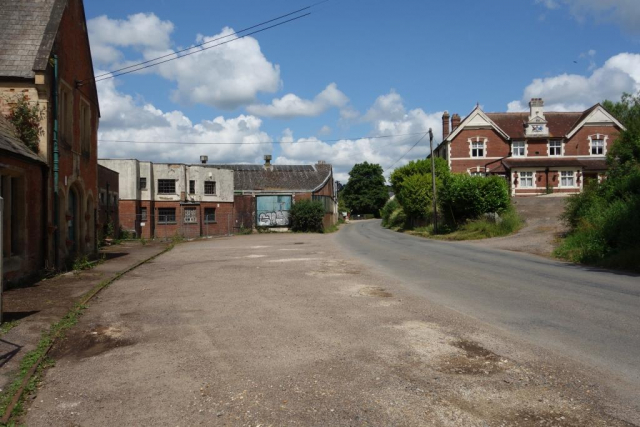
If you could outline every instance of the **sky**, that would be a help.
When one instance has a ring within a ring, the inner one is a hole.
[[[429,139],[422,136],[432,127],[435,145],[442,140],[442,114],[445,110],[465,116],[478,104],[486,111],[525,111],[530,97],[543,97],[548,111],[579,111],[605,99],[618,100],[623,93],[640,91],[640,0],[470,0],[433,2],[421,0],[328,0],[289,18],[310,12],[309,16],[207,50],[192,46],[208,42],[204,47],[235,39],[234,32],[314,4],[314,0],[236,0],[229,2],[160,0],[110,1],[85,0],[85,5],[95,73],[109,78],[97,82],[100,103],[99,156],[103,158],[134,158],[159,162],[198,163],[200,155],[207,155],[210,163],[262,163],[264,154],[272,154],[276,164],[312,164],[322,160],[333,164],[336,179],[346,182],[352,165],[365,161],[381,164],[387,176],[396,167],[429,155]],[[113,70],[165,55],[170,59],[181,49],[194,54],[126,75],[114,77]]]

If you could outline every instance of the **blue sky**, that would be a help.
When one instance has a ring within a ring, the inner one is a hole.
[[[240,142],[280,140],[303,143],[236,146],[180,146],[100,142],[100,156],[135,157],[148,160],[197,162],[197,153],[207,153],[213,162],[254,162],[270,151],[279,163],[309,163],[321,159],[333,162],[341,179],[354,163],[366,160],[380,163],[386,168],[408,151],[420,135],[391,138],[350,140],[354,137],[417,133],[433,127],[439,140],[442,110],[466,114],[479,102],[487,112],[523,109],[529,96],[545,97],[549,109],[573,110],[587,107],[596,102],[640,89],[640,2],[625,0],[602,2],[597,0],[463,1],[456,2],[332,0],[312,8],[310,16],[263,33],[154,68],[98,83],[102,112],[100,139],[157,141]],[[226,26],[237,30],[305,6],[312,2],[273,0],[237,0],[233,2],[140,0],[136,1],[85,2],[96,69],[106,71],[196,44],[201,38],[218,36]],[[423,142],[399,163],[425,156],[429,150]],[[345,139],[339,142],[313,142],[317,139]]]

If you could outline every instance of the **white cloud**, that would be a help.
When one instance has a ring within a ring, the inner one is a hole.
[[[434,145],[442,140],[441,112],[428,114],[421,109],[406,111],[401,96],[393,91],[379,97],[363,118],[371,123],[372,129],[369,137],[354,140],[346,139],[331,144],[321,141],[314,137],[294,139],[291,131],[287,129],[283,134],[282,141],[296,141],[292,144],[282,144],[280,156],[275,161],[280,164],[314,163],[320,160],[326,160],[334,166],[336,179],[346,182],[348,178],[348,173],[354,164],[365,161],[381,164],[383,168],[388,168],[411,148],[422,135],[411,135],[389,138],[374,138],[386,135],[411,134],[428,131],[432,127],[434,134]],[[394,167],[402,166],[412,160],[426,157],[429,152],[429,142],[427,137]],[[385,170],[386,177],[392,170]]]
[[[508,106],[509,111],[526,111],[529,100],[535,97],[544,98],[547,109],[553,111],[580,111],[606,99],[617,100],[625,92],[635,93],[640,90],[640,54],[626,53],[621,53],[607,60],[603,66],[594,70],[590,76],[586,76],[574,74],[564,74],[542,79],[536,79],[525,89],[521,100],[512,101]]]
[[[269,136],[261,130],[262,121],[255,116],[245,115],[226,119],[221,116],[195,124],[180,111],[163,112],[151,104],[138,101],[118,91],[113,80],[108,80],[98,86],[102,114],[99,133],[99,140],[142,141],[177,141],[207,143],[213,142],[226,143],[244,143],[247,145],[184,145],[156,143],[152,144],[138,144],[123,142],[99,142],[99,157],[104,158],[135,158],[160,162],[197,162],[201,154],[208,155],[211,162],[229,163],[250,162],[260,162],[263,154],[272,152],[273,148],[272,143],[256,144],[247,144],[270,140]]]
[[[210,43],[201,47],[194,47],[186,53],[198,52],[191,55],[140,71],[140,73],[156,73],[168,80],[176,82],[176,87],[171,96],[174,101],[186,104],[202,104],[224,109],[233,109],[240,106],[254,103],[258,92],[271,93],[277,91],[281,85],[279,66],[269,62],[261,51],[258,41],[251,37],[242,38],[229,43],[214,46],[220,43],[234,39],[234,29],[226,27],[218,34],[211,36],[198,35],[195,44]],[[156,58],[160,56],[169,55],[166,60],[177,56],[176,51],[182,49],[172,49],[171,33],[174,27],[170,21],[161,21],[155,14],[142,14],[130,15],[126,20],[117,20],[102,16],[88,21],[93,59],[99,67],[113,69]],[[122,48],[130,48],[142,53],[140,58],[126,60]]]
[[[271,104],[267,105],[261,104],[251,105],[247,107],[247,111],[252,114],[280,119],[290,119],[296,117],[309,117],[318,116],[333,107],[342,108],[347,106],[349,99],[345,94],[338,89],[336,83],[331,83],[312,100],[305,100],[292,93],[286,95],[281,98],[272,100]]]
[[[113,64],[123,59],[124,55],[115,47],[132,47],[143,49],[163,50],[169,48],[171,44],[170,36],[174,29],[173,24],[169,21],[162,21],[153,13],[140,13],[129,16],[126,20],[111,19],[104,15],[91,19],[87,22],[91,44],[93,60],[98,63]]]
[[[318,133],[321,135],[327,135],[331,133],[332,131],[331,127],[327,125],[324,125],[319,131]]]
[[[583,22],[588,16],[592,17],[597,21],[613,22],[620,25],[627,30],[636,33],[640,32],[640,2],[636,0],[536,0],[536,3],[542,4],[549,9],[558,9],[561,5],[565,5],[576,19]]]

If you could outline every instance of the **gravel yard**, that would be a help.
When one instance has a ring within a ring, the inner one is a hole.
[[[411,294],[400,282],[364,266],[341,249],[334,235],[266,234],[185,243],[125,276],[99,295],[63,343],[53,350],[56,366],[48,370],[23,420],[30,426],[73,425],[111,426],[115,425],[338,426],[400,425],[409,426],[503,426],[622,426],[628,424],[607,413],[608,391],[595,379],[599,374],[502,336],[498,331]]]

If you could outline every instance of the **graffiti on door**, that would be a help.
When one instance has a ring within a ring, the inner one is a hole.
[[[256,196],[257,212],[257,226],[262,227],[289,226],[290,222],[291,196]]]

